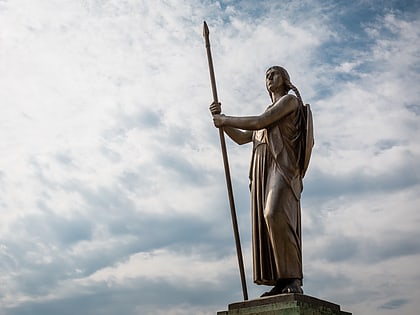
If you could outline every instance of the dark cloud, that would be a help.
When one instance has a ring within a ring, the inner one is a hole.
[[[135,122],[135,125],[141,127],[139,128],[150,127],[156,127],[160,125],[161,124],[162,114],[161,112],[158,112],[150,110],[144,110],[139,116]]]
[[[170,126],[166,131],[159,136],[161,140],[170,144],[176,147],[185,147],[188,145],[194,147],[200,142],[193,134],[193,130],[187,126],[183,127],[175,126]]]
[[[9,249],[10,258],[6,261],[2,258],[2,267],[16,274],[13,278],[19,291],[30,296],[38,296],[47,295],[57,289],[65,280],[88,276],[105,267],[114,266],[127,260],[130,256],[139,252],[146,252],[162,248],[166,248],[175,253],[186,255],[199,251],[203,259],[222,259],[233,254],[234,246],[225,240],[231,240],[230,230],[227,234],[217,227],[221,223],[213,222],[206,222],[190,216],[163,216],[157,217],[126,213],[119,217],[100,218],[95,224],[106,226],[110,235],[110,243],[100,246],[90,247],[74,252],[74,242],[85,240],[76,237],[78,228],[73,221],[55,217],[51,219],[46,215],[31,216],[12,227],[20,231],[25,231],[27,242],[7,240],[2,241]],[[162,288],[171,292],[167,295],[176,295],[179,300],[181,288],[168,288],[168,284],[161,284]],[[54,310],[54,302],[47,302],[44,304],[36,305],[34,309]],[[95,293],[88,297],[81,297],[81,303],[86,299],[90,302],[98,298]],[[184,298],[194,300],[197,304],[200,297],[190,293]],[[68,238],[68,231],[75,228],[75,234]],[[35,258],[29,255],[27,251],[37,253]],[[159,294],[155,291],[150,291],[150,294]],[[91,232],[83,236],[91,237]],[[150,287],[143,290],[155,290]],[[19,312],[25,312],[25,306]],[[58,234],[64,232],[64,237]],[[88,226],[95,225],[89,222]],[[165,299],[168,304],[170,299]],[[95,238],[90,241],[95,242]]]
[[[408,303],[409,303],[409,300],[402,298],[398,299],[394,299],[379,306],[378,309],[385,310],[392,310],[399,309]]]
[[[56,244],[60,246],[68,247],[78,242],[91,239],[93,224],[88,219],[80,217],[67,218],[58,215],[51,211],[46,211],[41,213],[28,215],[14,223],[11,228],[18,231],[24,231],[25,234],[29,235],[34,240],[41,240],[47,243]]]
[[[147,131],[160,130],[161,133],[163,126],[162,119],[164,114],[160,110],[146,109],[142,109],[139,104],[139,111],[134,113],[127,113],[123,108],[119,108],[119,111],[115,114],[114,119],[114,123],[107,128],[103,133],[104,138],[112,142],[119,142],[123,141],[129,132],[133,130],[143,130],[141,131],[149,130]],[[105,154],[109,149],[103,148]],[[112,158],[112,152],[111,155]]]
[[[157,309],[170,311],[177,308],[184,309],[184,314],[195,315],[194,308],[204,304],[209,312],[216,312],[225,308],[229,301],[240,299],[237,288],[232,285],[237,279],[226,279],[224,284],[199,283],[184,285],[182,283],[174,284],[161,279],[152,280],[143,278],[134,280],[127,280],[123,287],[117,284],[109,286],[104,283],[89,286],[88,288],[67,298],[47,300],[36,302],[24,303],[18,307],[6,309],[6,314],[11,315],[41,314],[45,315],[66,314],[73,314],[77,313],[89,315],[99,314],[108,315],[120,314],[133,315],[154,315]]]
[[[340,234],[337,238],[332,238],[326,246],[325,251],[321,256],[330,261],[335,262],[348,261],[354,258],[357,254],[359,250],[359,245],[360,239],[346,237]]]
[[[167,171],[165,175],[166,176],[165,180],[169,180],[173,182],[178,182],[183,184],[187,183],[190,185],[198,185],[203,186],[208,180],[209,174],[200,167],[191,163],[185,156],[180,156],[178,153],[172,154],[169,151],[168,154],[160,154],[156,161],[156,164],[166,169]]]
[[[361,196],[367,193],[401,190],[407,188],[420,184],[420,174],[417,161],[408,153],[406,161],[400,161],[391,168],[382,173],[372,174],[368,174],[362,170],[353,172],[345,175],[334,175],[326,170],[312,169],[310,175],[305,181],[304,192],[305,197],[311,198],[312,197],[329,196],[330,198],[334,196],[355,195],[357,194]],[[392,144],[387,143],[388,146]]]
[[[315,270],[317,271],[305,271],[304,280],[304,285],[305,293],[310,295],[317,296],[323,296],[325,292],[329,291],[331,287],[338,288],[342,288],[350,286],[353,280],[343,273],[337,273],[335,274],[323,271]]]
[[[379,154],[382,151],[391,149],[392,148],[403,144],[400,141],[392,139],[382,139],[376,143],[375,146],[377,149]]]
[[[416,240],[420,237],[419,233],[414,233],[400,232],[396,231],[392,232],[391,226],[389,229],[389,234],[396,235],[392,238],[386,238],[379,240],[366,239],[359,236],[355,236],[351,237],[340,234],[334,236],[323,246],[321,250],[316,253],[317,257],[333,263],[356,261],[369,264],[381,262],[398,257],[420,255],[420,243]]]
[[[385,239],[380,242],[374,242],[367,240],[360,240],[360,244],[364,244],[360,259],[367,261],[365,262],[375,263],[381,261],[387,260],[393,258],[413,255],[413,256],[420,253],[420,245],[417,239],[420,237],[419,233],[415,233],[409,234],[396,231],[394,232],[390,228],[390,233],[396,233],[392,239]]]
[[[409,110],[409,111],[413,113],[417,116],[419,116],[420,114],[420,105],[416,104],[408,104],[404,106]]]
[[[134,211],[136,207],[132,200],[128,197],[126,195],[124,191],[116,185],[112,185],[111,187],[103,186],[99,186],[93,189],[79,181],[69,181],[61,186],[68,191],[79,194],[87,204],[87,208],[91,209],[96,217],[95,219],[99,219],[102,217],[106,217],[110,212],[119,211],[125,212],[126,211]]]
[[[75,276],[70,271],[71,263],[67,263],[65,260],[60,258],[51,263],[26,264],[24,267],[19,269],[14,278],[17,284],[16,286],[20,293],[31,296],[46,296],[55,290],[60,282]]]
[[[212,220],[203,220],[196,216],[176,215],[155,216],[151,215],[140,214],[134,215],[126,214],[122,217],[116,218],[109,223],[109,232],[116,236],[121,235],[128,235],[135,236],[135,240],[130,245],[130,249],[131,253],[140,252],[145,252],[159,248],[168,248],[173,251],[182,252],[187,252],[194,248],[208,248],[203,253],[203,255],[215,256],[228,255],[230,246],[226,244],[226,240],[231,236],[226,234],[225,229],[217,229],[220,222],[216,222]]]

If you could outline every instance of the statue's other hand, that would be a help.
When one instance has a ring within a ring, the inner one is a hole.
[[[209,108],[212,114],[213,115],[220,114],[221,112],[221,103],[217,102],[213,102],[210,106]]]
[[[222,125],[224,125],[226,116],[222,114],[214,114],[213,116],[213,120],[215,127],[219,128],[224,126]]]

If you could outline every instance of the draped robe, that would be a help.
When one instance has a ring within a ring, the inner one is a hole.
[[[302,124],[302,112],[297,108],[293,112],[282,118],[269,127],[253,132],[253,151],[250,169],[250,185],[252,205],[252,239],[254,274],[254,282],[258,284],[275,285],[277,279],[302,279],[301,221],[300,197],[302,190],[301,170],[299,166],[299,159],[303,153],[301,143],[303,135]]]

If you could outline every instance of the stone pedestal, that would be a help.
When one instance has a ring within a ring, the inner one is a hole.
[[[351,313],[341,311],[339,305],[322,300],[309,296],[301,294],[282,294],[274,296],[265,297],[247,301],[233,303],[228,306],[228,311],[221,311],[216,314],[218,315],[351,315]]]

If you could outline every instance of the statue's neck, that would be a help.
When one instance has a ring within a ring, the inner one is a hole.
[[[287,94],[287,92],[283,91],[279,91],[277,92],[278,91],[272,93],[272,97],[273,103],[277,102],[280,98]]]

